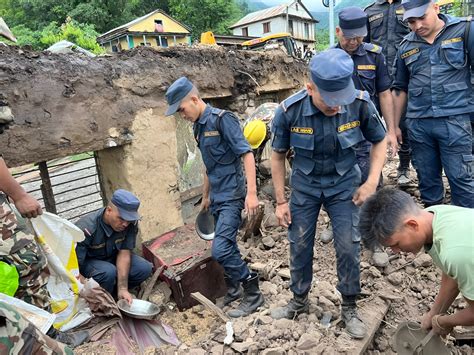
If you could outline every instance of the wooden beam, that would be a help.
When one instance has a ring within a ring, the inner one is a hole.
[[[191,297],[193,298],[203,305],[208,309],[214,313],[226,323],[231,319],[218,307],[211,301],[199,292],[193,292],[195,293],[191,293]]]

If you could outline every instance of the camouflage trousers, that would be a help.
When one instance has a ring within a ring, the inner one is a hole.
[[[34,239],[34,237],[20,216],[17,217],[10,206],[4,195],[0,194],[0,260],[8,264],[16,266],[19,276],[19,288],[14,296],[38,307],[48,310],[49,306],[49,295],[47,291],[46,286],[49,276],[49,271],[47,267],[47,260],[40,247]]]
[[[65,345],[45,335],[13,308],[4,302],[0,302],[0,354],[6,354],[10,355],[23,354],[48,355],[50,354],[59,355],[63,354],[72,355],[73,351]]]

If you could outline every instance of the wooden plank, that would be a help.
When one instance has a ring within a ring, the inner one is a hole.
[[[367,335],[364,339],[358,340],[353,339],[354,347],[355,348],[351,348],[351,354],[355,354],[364,355],[368,347],[373,341],[374,336],[386,314],[388,311],[390,304],[386,302],[379,297],[377,297],[365,304],[363,307],[359,308],[359,315],[363,321],[367,328]]]
[[[157,269],[155,271],[151,278],[147,283],[143,292],[143,293],[140,298],[143,300],[147,301],[149,297],[158,278],[162,272],[165,267],[164,264]]]
[[[263,202],[260,202],[257,211],[257,213],[250,218],[246,224],[244,228],[244,231],[242,239],[244,242],[248,240],[252,235],[256,235],[260,232],[259,231],[264,215],[265,206]]]
[[[191,293],[191,297],[195,299],[196,300],[218,316],[226,323],[231,319],[218,307],[211,301],[199,292],[193,292],[195,293]]]

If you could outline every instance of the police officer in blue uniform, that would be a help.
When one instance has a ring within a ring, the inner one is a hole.
[[[224,306],[242,297],[241,284],[244,291],[242,300],[237,308],[229,311],[228,315],[235,318],[248,315],[253,312],[265,302],[260,291],[258,283],[258,275],[251,272],[242,258],[236,240],[238,229],[241,222],[241,212],[244,207],[248,215],[254,215],[258,206],[258,201],[256,191],[256,178],[254,157],[250,146],[244,137],[237,118],[230,112],[215,108],[205,103],[201,98],[197,89],[186,77],[181,77],[170,86],[165,94],[169,106],[166,116],[179,112],[182,118],[193,123],[194,135],[201,153],[205,167],[203,195],[201,208],[206,209],[210,208],[216,222],[214,239],[212,245],[212,257],[223,266],[228,291],[224,299]],[[242,168],[242,159],[245,169],[245,178]]]
[[[381,47],[387,63],[391,77],[393,78],[394,69],[393,65],[398,48],[404,36],[408,34],[410,30],[407,24],[403,19],[404,10],[400,0],[378,0],[363,9],[368,17],[368,33],[365,40]],[[410,157],[411,153],[405,120],[405,116],[403,116],[399,123],[395,123],[396,129],[395,133],[400,144],[398,153],[399,157],[399,162],[397,178],[398,185],[402,187],[410,184]]]
[[[336,35],[339,41],[337,48],[343,49],[350,55],[354,62],[354,69],[353,80],[356,89],[367,91],[376,107],[382,114],[387,123],[388,129],[387,136],[389,147],[392,151],[394,155],[398,149],[397,138],[395,134],[393,100],[390,89],[391,85],[391,80],[386,62],[380,46],[363,42],[364,37],[367,35],[367,16],[361,8],[355,7],[348,7],[341,10],[339,14],[339,26],[336,27]],[[362,173],[362,183],[366,181],[369,170],[369,159],[370,145],[367,141],[360,145],[357,153],[358,163]]]
[[[132,297],[128,290],[139,285],[148,278],[152,270],[152,264],[141,257],[131,252],[135,247],[138,230],[138,222],[140,218],[138,212],[140,201],[130,192],[119,188],[114,193],[108,206],[82,217],[76,224],[85,233],[85,239],[76,245],[76,251],[81,275],[95,280],[106,290],[112,294],[117,290],[117,297],[132,302]]]
[[[390,89],[391,85],[391,80],[386,62],[380,46],[363,42],[364,37],[367,35],[367,16],[361,8],[355,7],[348,7],[341,10],[339,14],[339,26],[336,27],[336,35],[339,41],[337,48],[343,49],[350,55],[354,62],[354,68],[353,81],[356,89],[360,90],[364,90],[368,92],[372,101],[380,113],[381,111],[384,118],[388,124],[388,132],[387,137],[392,154],[396,154],[398,147],[397,137],[395,133],[393,100]],[[357,161],[362,173],[362,177],[361,184],[366,181],[369,171],[369,165],[370,143],[365,141],[357,147]],[[372,260],[375,265],[379,267],[385,267],[389,262],[387,254],[380,247],[375,249],[372,256]],[[322,233],[321,238],[327,234]]]
[[[360,239],[358,232],[359,206],[369,196],[375,192],[386,155],[386,143],[384,123],[371,103],[367,92],[356,90],[352,80],[354,62],[344,50],[333,48],[319,54],[312,59],[309,66],[311,79],[304,89],[282,102],[275,115],[272,128],[273,135],[272,174],[277,204],[276,215],[281,225],[289,228],[291,288],[293,296],[287,306],[271,310],[272,317],[293,319],[297,314],[309,312],[308,295],[311,288],[313,251],[317,218],[321,207],[325,207],[331,219],[334,232],[334,243],[336,250],[338,282],[337,287],[343,296],[342,315],[348,333],[355,338],[363,338],[366,334],[366,328],[357,314],[356,298],[360,291],[360,271],[359,267]],[[360,186],[361,173],[356,161],[355,146],[366,139],[372,143],[370,172],[366,182]],[[291,148],[295,150],[290,184],[292,191],[289,205],[284,194],[286,152]]]
[[[412,159],[418,175],[420,193],[425,206],[429,206],[443,203],[444,195],[444,187],[442,179],[443,168],[450,184],[452,205],[474,208],[474,194],[472,140],[470,116],[474,109],[474,98],[471,81],[470,68],[474,67],[474,24],[463,19],[440,14],[438,5],[429,0],[405,0],[401,3],[404,8],[404,18],[408,23],[412,32],[406,36],[400,45],[395,63],[396,71],[393,85],[396,119],[399,119],[406,107],[407,126],[412,152]],[[467,38],[466,34],[469,27],[471,35]]]

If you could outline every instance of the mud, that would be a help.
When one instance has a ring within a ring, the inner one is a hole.
[[[2,104],[8,103],[14,116],[14,122],[2,135],[0,150],[11,167],[65,156],[80,152],[105,149],[133,141],[132,125],[138,111],[144,109],[156,110],[161,117],[165,109],[164,93],[167,87],[180,76],[186,75],[197,84],[204,98],[215,100],[228,99],[222,102],[224,106],[249,93],[255,95],[284,90],[295,90],[303,84],[306,68],[305,63],[297,61],[278,52],[263,53],[247,51],[235,51],[208,46],[190,47],[175,47],[160,49],[141,47],[112,56],[90,58],[74,54],[52,54],[48,52],[34,52],[16,47],[1,46],[0,51],[0,91],[3,95]],[[239,105],[232,108],[243,111],[247,105]]]

